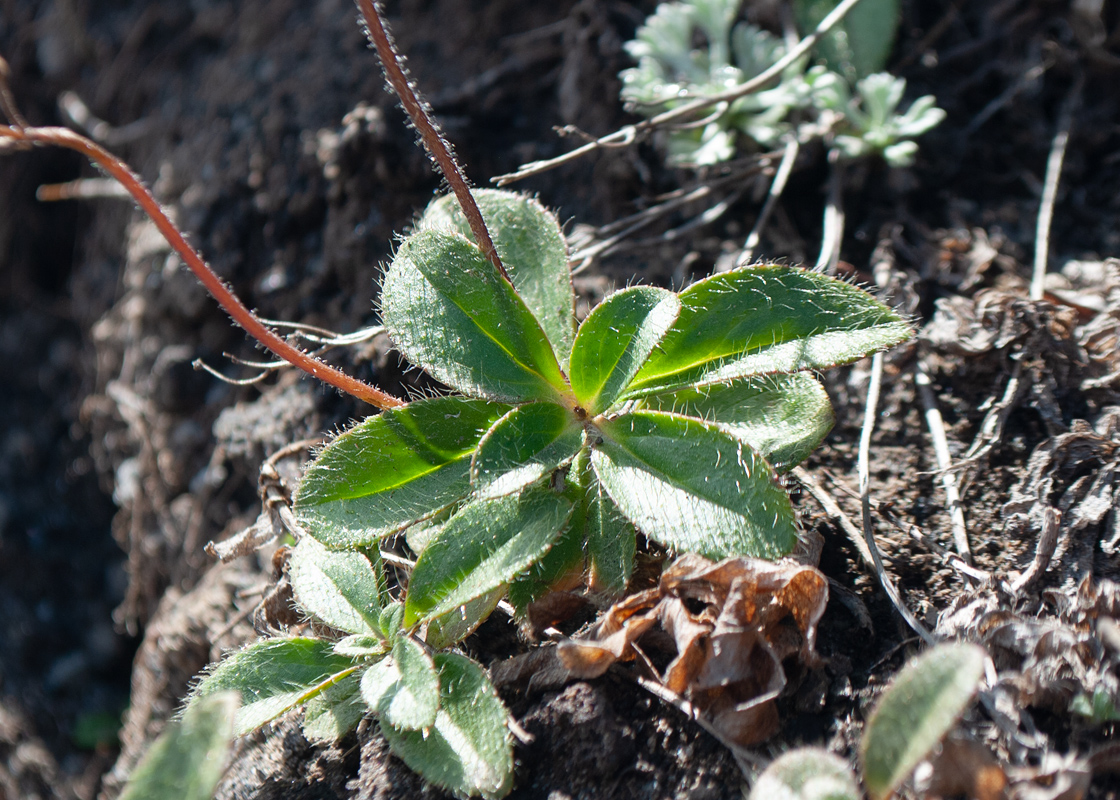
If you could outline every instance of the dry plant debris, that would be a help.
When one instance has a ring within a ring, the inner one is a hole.
[[[653,675],[665,690],[690,702],[721,739],[744,748],[767,739],[777,730],[779,721],[774,701],[788,683],[781,661],[797,653],[807,667],[819,665],[815,647],[816,628],[828,601],[828,580],[817,568],[786,560],[776,563],[750,558],[730,558],[716,563],[695,555],[685,555],[665,570],[657,587],[628,597],[610,608],[586,634],[560,643],[557,656],[572,678],[593,678],[603,674],[613,663],[638,659],[653,671],[652,663],[642,646],[676,651],[668,666]],[[657,640],[652,634],[658,630],[668,635]]]

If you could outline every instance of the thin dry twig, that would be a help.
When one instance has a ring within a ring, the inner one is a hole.
[[[980,429],[971,446],[956,466],[959,472],[958,488],[961,493],[965,493],[970,482],[972,470],[996,445],[1002,437],[1002,432],[1011,413],[1019,404],[1021,393],[1025,391],[1027,385],[1022,379],[1022,361],[1015,361],[1002,397],[992,404],[981,423]]]
[[[723,736],[689,700],[675,693],[657,681],[638,675],[632,675],[633,680],[641,687],[659,699],[675,708],[691,721],[698,725],[714,737],[730,751],[743,768],[745,763],[755,770],[765,766],[765,762],[748,749],[741,746]]]
[[[803,467],[797,466],[790,472],[803,486],[808,493],[817,501],[828,516],[838,524],[858,551],[865,565],[872,570],[876,569],[875,561],[861,531],[822,486]]]
[[[1048,567],[1056,549],[1060,527],[1061,513],[1053,507],[1046,507],[1043,512],[1042,529],[1036,545],[1036,551],[1030,567],[1016,580],[1011,585],[1011,589],[1014,594],[1020,594],[1031,586],[1041,577]]]
[[[151,118],[141,119],[120,127],[116,127],[95,115],[78,94],[72,91],[64,91],[59,95],[58,106],[63,115],[75,126],[79,128],[96,141],[106,146],[113,147],[129,143],[145,135],[153,127]]]
[[[822,245],[819,257],[814,267],[815,271],[833,275],[836,271],[839,260],[845,225],[845,216],[843,208],[842,195],[845,162],[841,157],[838,150],[833,149],[829,152],[828,159],[831,169],[828,200],[825,208],[822,235]]]
[[[964,513],[957,482],[958,477],[952,469],[952,461],[944,425],[935,397],[931,388],[931,380],[923,359],[919,358],[914,363],[914,378],[925,412],[925,419],[930,432],[942,482],[946,495],[946,505],[949,512],[955,546],[960,556],[969,564],[973,563]]]
[[[787,141],[781,161],[776,171],[766,199],[753,228],[747,238],[742,251],[735,262],[735,267],[744,267],[752,261],[763,231],[788,181],[800,150],[800,144],[795,135]]]
[[[907,534],[913,541],[929,550],[943,559],[944,563],[974,582],[983,583],[990,581],[992,577],[989,572],[968,564],[956,553],[942,546],[928,533],[918,526],[899,517],[890,503],[880,501],[871,496],[870,501],[872,508],[897,529]],[[860,500],[860,494],[828,470],[822,470],[827,479],[842,492],[855,500]],[[859,540],[863,542],[862,532]]]
[[[572,254],[570,259],[573,265],[573,274],[577,274],[587,269],[596,259],[605,255],[626,238],[641,230],[677,208],[708,196],[713,192],[713,185],[703,185],[683,195],[673,198],[618,221],[614,227],[621,223],[630,223],[607,238],[590,245]],[[606,229],[600,229],[600,233]]]
[[[57,184],[46,184],[39,186],[36,192],[36,199],[42,202],[50,202],[80,199],[130,198],[129,192],[118,182],[110,178],[85,178]]]
[[[1034,301],[1043,300],[1045,276],[1048,264],[1050,231],[1062,167],[1073,121],[1075,109],[1079,102],[1084,78],[1080,74],[1062,106],[1056,133],[1051,143],[1037,221],[1033,270],[1029,296]]]
[[[337,334],[316,326],[272,320],[262,320],[268,325],[281,328],[286,327],[295,329],[289,338],[293,340],[300,339],[320,346],[309,354],[316,358],[338,347],[350,346],[368,341],[386,330],[381,326],[372,326],[347,334]],[[291,365],[285,360],[267,361],[250,361],[228,353],[222,354],[233,363],[258,370],[258,374],[248,378],[233,378],[225,375],[201,359],[195,359],[191,365],[197,370],[201,370],[226,383],[238,386],[256,385],[273,373]]]
[[[858,459],[858,469],[864,537],[873,559],[876,572],[885,592],[907,624],[931,646],[937,643],[937,639],[916,617],[905,604],[884,567],[874,537],[870,498],[870,445],[876,417],[883,369],[883,353],[876,353],[873,357],[863,427],[861,434]]]
[[[690,118],[697,112],[718,104],[731,102],[760,89],[782,74],[784,70],[804,55],[825,35],[849,13],[859,0],[844,0],[824,18],[813,32],[804,38],[784,56],[757,76],[724,92],[694,100],[634,125],[629,125],[553,159],[531,162],[522,166],[515,172],[497,176],[491,179],[497,186],[504,186],[531,176],[545,172],[600,149],[611,147],[626,146],[635,141],[639,133]],[[358,0],[365,3],[371,0]]]
[[[1052,62],[1048,61],[1038,63],[1026,70],[1019,79],[998,96],[991,101],[979,112],[965,129],[963,133],[964,138],[970,137],[993,116],[1013,99],[1017,95],[1038,79],[1052,66]]]

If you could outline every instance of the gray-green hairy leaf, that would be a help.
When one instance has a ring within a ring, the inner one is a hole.
[[[120,796],[120,800],[210,800],[223,772],[233,738],[233,727],[238,705],[238,695],[233,692],[220,692],[192,703],[180,720],[172,722],[150,748],[134,771]]]
[[[761,376],[730,383],[683,389],[673,393],[648,397],[643,400],[643,407],[700,418],[713,423],[749,444],[776,468],[785,471],[797,465],[816,449],[833,425],[834,415],[828,395],[819,382],[809,375],[800,374]]]
[[[633,570],[636,551],[636,531],[609,496],[592,469],[590,451],[584,451],[573,466],[573,472],[578,465],[585,506],[584,510],[588,560],[590,568],[588,580],[590,589],[606,597],[620,595],[625,591]]]
[[[435,654],[434,661],[439,672],[441,699],[434,726],[427,730],[407,732],[393,728],[382,719],[381,728],[394,753],[428,781],[460,795],[499,798],[507,794],[512,785],[513,762],[512,743],[506,727],[507,712],[482,669],[468,658],[451,653]]]
[[[461,606],[429,621],[424,628],[424,640],[434,651],[453,646],[474,632],[482,622],[488,618],[505,594],[505,587],[498,587],[490,592],[466,603]]]
[[[592,463],[598,477],[623,514],[647,536],[677,552],[694,552],[715,560],[738,554],[775,559],[791,552],[797,540],[795,516],[786,492],[779,486],[769,465],[747,444],[715,426],[694,419],[659,412],[641,411],[619,416],[602,425],[603,440],[592,453]]]
[[[761,374],[823,369],[849,362],[909,338],[912,329],[901,316],[859,288],[819,274],[795,268],[771,265],[745,268],[709,277],[680,293],[682,306],[678,319],[627,388],[625,398],[674,390],[692,385],[709,385]]]
[[[430,543],[418,560],[409,583],[404,622],[406,626],[443,615],[510,582],[545,554],[558,536],[571,510],[570,502],[546,488],[537,488],[506,497],[476,501],[467,505],[446,524],[437,538]]]
[[[363,554],[352,551],[331,551],[311,537],[305,536],[292,551],[288,566],[288,572],[294,592],[301,608],[333,627],[351,634],[379,633],[378,620],[381,609],[379,604],[384,588],[380,557],[375,555],[373,563]]]
[[[572,414],[564,408],[552,403],[538,402],[517,407],[500,419],[482,439],[472,460],[471,479],[476,497],[496,497],[517,491],[533,483],[574,457],[582,442],[582,427]]]
[[[389,642],[377,635],[354,634],[334,643],[333,649],[336,654],[351,658],[365,658],[375,656],[381,656],[389,651]]]
[[[359,689],[359,676],[355,671],[329,686],[319,694],[309,699],[304,705],[303,733],[309,741],[321,743],[331,743],[339,741],[348,733],[356,727],[365,713],[365,707]]]
[[[884,68],[891,53],[900,19],[899,0],[862,0],[817,44],[816,51],[831,69],[843,75],[851,82]],[[793,6],[800,33],[807,35],[839,4],[839,0],[794,0]]]
[[[403,408],[387,411],[368,419],[336,438],[310,465],[296,493],[295,508],[298,519],[317,540],[329,547],[352,547],[369,545],[405,526],[464,498],[469,492],[469,459],[482,436],[509,408],[484,401],[457,397],[443,397],[416,401]]]
[[[750,800],[861,800],[862,796],[857,781],[846,761],[821,748],[807,747],[789,751],[778,758],[760,775],[751,790]]]
[[[532,197],[502,190],[476,189],[471,191],[487,224],[499,256],[517,290],[541,325],[562,365],[566,368],[575,332],[574,297],[569,268],[567,245],[556,217]],[[450,229],[474,241],[470,226],[453,195],[446,195],[435,200],[429,205],[418,225],[418,229]]]
[[[235,733],[241,735],[275,719],[296,706],[320,694],[355,671],[356,667],[352,659],[333,653],[332,642],[309,638],[267,639],[232,654],[219,663],[194,689],[188,709],[205,697],[227,691],[237,691],[242,704],[236,716]]]
[[[573,584],[581,584],[584,571],[586,531],[581,510],[578,505],[573,507],[572,515],[549,551],[523,574],[510,583],[507,595],[510,603],[519,613],[524,613],[531,604],[555,590],[568,588]]]
[[[674,293],[652,287],[633,287],[611,295],[594,309],[580,327],[572,353],[570,375],[572,389],[588,414],[594,416],[607,409],[626,387],[677,317],[681,304]]]
[[[382,291],[382,317],[392,339],[409,360],[462,393],[504,401],[553,400],[567,390],[550,342],[529,308],[481,251],[463,236],[449,231],[423,230],[405,240],[386,275]]]
[[[380,629],[388,636],[393,637],[399,632],[403,630],[404,608],[404,604],[400,602],[392,602],[385,607],[382,611],[379,620]]]
[[[431,658],[420,645],[407,636],[399,636],[393,642],[392,656],[369,667],[361,677],[361,695],[370,709],[381,716],[390,725],[401,730],[422,730],[434,724],[440,697],[440,686],[435,666]]]
[[[864,780],[872,800],[882,800],[893,793],[953,726],[971,702],[983,674],[986,655],[983,649],[975,645],[955,643],[939,645],[910,662],[885,691],[867,725],[861,745]]]

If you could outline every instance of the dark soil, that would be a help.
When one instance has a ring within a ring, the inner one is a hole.
[[[1038,583],[1016,599],[974,584],[880,513],[874,524],[889,569],[910,607],[931,629],[987,644],[1022,716],[1011,723],[979,703],[960,728],[1011,767],[1040,770],[1050,753],[1085,760],[1112,738],[1112,727],[1073,719],[1067,705],[1094,669],[1116,685],[1116,654],[1097,636],[1098,619],[1116,615],[1118,510],[1089,518],[1081,502],[1120,447],[1120,423],[1107,427],[1120,398],[1120,287],[1117,188],[1120,184],[1117,14],[1040,0],[972,3],[907,0],[891,71],[908,79],[908,98],[934,93],[949,119],[922,139],[917,165],[899,172],[871,163],[846,172],[841,271],[867,283],[879,263],[894,300],[913,314],[923,339],[889,354],[871,462],[872,496],[952,550],[952,530],[912,366],[920,356],[929,366],[954,460],[964,456],[1016,369],[1023,384],[993,448],[973,468],[964,503],[976,566],[1004,578],[1031,565],[1044,505],[1064,512],[1057,557]],[[6,367],[0,387],[0,798],[111,798],[177,706],[194,674],[228,648],[253,639],[252,611],[273,581],[269,553],[218,566],[203,548],[248,526],[258,515],[257,476],[262,460],[287,444],[338,429],[368,409],[287,371],[250,387],[227,384],[191,367],[196,358],[235,378],[254,374],[224,357],[262,358],[180,266],[149,222],[119,198],[43,205],[33,198],[37,186],[96,174],[72,154],[42,150],[0,158],[0,354]],[[347,0],[0,0],[0,41],[18,103],[33,124],[63,124],[57,98],[74,91],[111,129],[107,143],[145,178],[218,271],[260,315],[348,332],[374,323],[380,264],[440,184],[388,93]],[[624,43],[656,4],[651,0],[406,0],[385,4],[398,43],[476,183],[572,147],[552,129],[567,124],[599,136],[631,121],[617,102]],[[595,681],[538,692],[503,686],[503,698],[536,742],[519,750],[514,798],[739,798],[744,775],[733,757],[701,728],[633,683],[623,668]],[[922,649],[836,522],[791,480],[805,526],[826,538],[820,568],[837,583],[819,635],[826,668],[804,676],[780,702],[782,730],[757,752],[760,763],[794,745],[817,744],[852,757],[868,706],[908,657]],[[434,797],[366,725],[334,748],[312,748],[291,721],[241,740],[218,797]],[[576,278],[583,301],[634,280],[679,288],[733,255],[752,226],[770,179],[755,175],[723,187],[638,234]],[[654,142],[589,157],[524,182],[579,235],[634,213],[660,194],[722,177],[667,169]],[[837,410],[836,430],[805,466],[858,524],[856,454],[867,393],[867,362],[825,376]],[[761,242],[765,258],[813,262],[819,249],[828,166],[809,148]],[[1051,233],[1050,270],[1071,278],[1039,305],[1026,300],[1043,175],[1063,104],[1082,80]],[[401,397],[421,387],[382,337],[330,356],[337,364]],[[1079,673],[1069,653],[1046,651],[1027,629],[1033,619],[1068,632],[1098,656]],[[468,645],[484,662],[525,647],[505,621],[492,620]],[[743,192],[714,222],[665,235],[739,189]],[[1120,785],[1097,761],[1088,797],[1117,797]],[[774,4],[754,2],[749,13],[765,24],[779,24]],[[937,301],[960,301],[955,323]]]

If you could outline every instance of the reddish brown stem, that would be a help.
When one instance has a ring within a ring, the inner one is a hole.
[[[48,127],[38,128],[21,126],[0,126],[0,138],[24,143],[56,145],[80,152],[103,168],[124,187],[151,219],[171,246],[213,297],[245,331],[273,353],[316,378],[383,410],[403,406],[403,402],[318,360],[288,343],[261,322],[210,268],[190,245],[156,200],[126,164],[93,142],[65,128]]]
[[[419,97],[408,79],[375,0],[356,0],[367,27],[367,33],[378,53],[386,77],[420,135],[421,141],[432,157],[454,193],[480,247],[506,280],[510,280],[497,252],[484,219],[471,193],[461,168],[456,161],[450,146],[441,134],[426,105]]]

